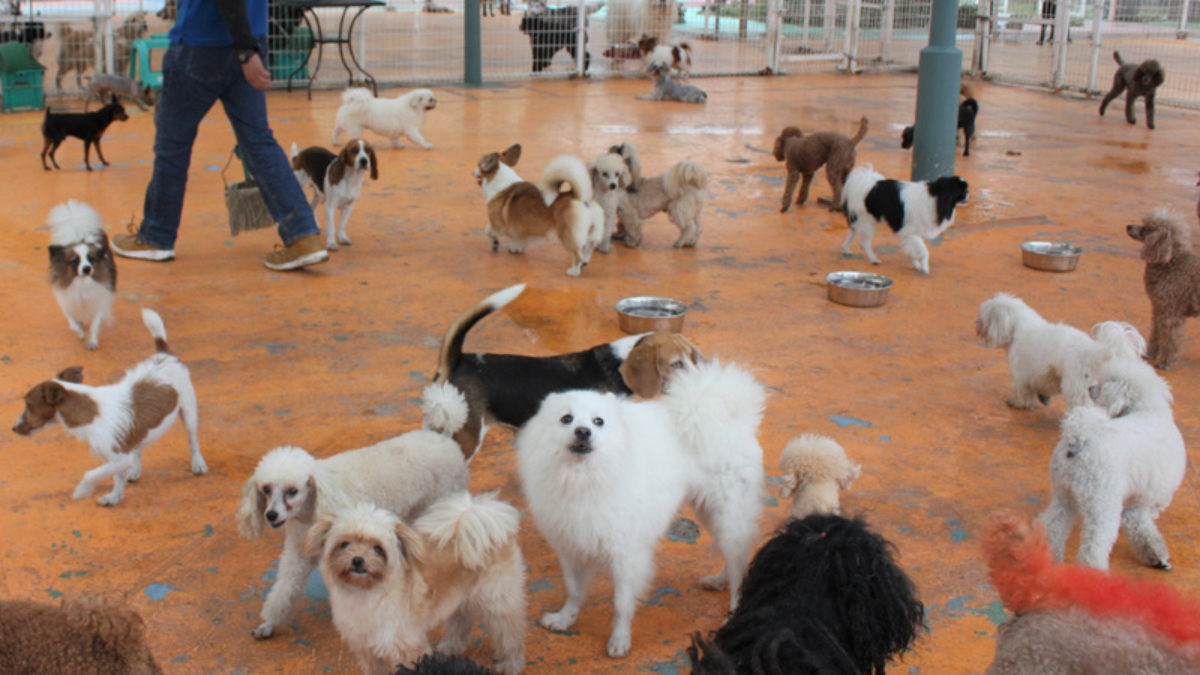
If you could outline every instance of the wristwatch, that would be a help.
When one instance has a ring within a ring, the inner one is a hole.
[[[258,52],[257,47],[252,49],[238,50],[237,55],[238,61],[243,65],[249,62]]]

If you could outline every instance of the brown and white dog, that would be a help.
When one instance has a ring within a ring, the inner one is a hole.
[[[554,392],[582,389],[652,398],[661,394],[667,381],[675,371],[704,360],[700,350],[680,334],[663,332],[629,336],[579,352],[547,357],[489,353],[462,353],[466,333],[480,320],[514,300],[525,289],[525,284],[519,284],[493,294],[460,315],[449,327],[443,339],[433,386],[425,389],[425,426],[452,435],[468,458],[475,454],[487,432],[489,422],[520,428],[536,414],[544,398]]]
[[[514,144],[502,152],[483,155],[473,173],[487,200],[488,222],[486,229],[493,251],[497,251],[503,238],[505,249],[512,253],[522,253],[530,241],[543,238],[553,234],[573,257],[573,262],[566,272],[570,276],[578,276],[601,241],[604,217],[602,209],[593,200],[592,186],[588,171],[582,161],[572,155],[563,155],[551,161],[543,171],[539,184],[523,181],[513,168],[520,158],[521,145]],[[562,193],[561,188],[565,182],[569,189]]]
[[[69,434],[87,443],[92,453],[105,460],[105,464],[86,473],[74,491],[73,498],[80,499],[91,495],[99,481],[111,477],[114,482],[113,490],[98,500],[101,505],[110,506],[120,502],[127,481],[136,481],[141,477],[141,454],[172,426],[177,416],[181,417],[188,435],[191,457],[191,471],[198,476],[207,472],[207,466],[200,452],[197,434],[198,414],[196,397],[187,367],[169,351],[161,316],[149,309],[142,309],[143,321],[154,339],[157,353],[130,369],[116,384],[94,387],[82,384],[82,367],[65,368],[55,379],[40,382],[25,395],[25,410],[12,429],[16,434],[27,435],[52,422],[60,422]]]
[[[644,64],[647,66],[658,65],[669,68],[682,78],[690,74],[692,62],[691,53],[691,46],[686,42],[681,42],[674,44],[660,44],[658,37],[643,35],[637,42],[638,49]]]
[[[348,245],[352,243],[346,233],[347,223],[361,192],[365,176],[369,173],[371,180],[378,180],[378,170],[376,154],[371,145],[363,139],[355,138],[347,143],[336,155],[324,147],[313,146],[300,151],[293,141],[291,148],[291,161],[294,172],[302,187],[309,182],[314,186],[315,192],[310,204],[315,209],[320,203],[325,202],[326,220],[327,250],[338,251],[338,244]],[[340,220],[335,220],[335,212],[340,212]]]
[[[116,284],[116,267],[100,215],[90,205],[74,200],[53,207],[49,215],[48,222],[51,228],[51,241],[49,249],[51,289],[73,332],[82,340],[86,340],[86,348],[98,349],[98,337],[102,323],[112,319],[112,307]],[[82,327],[88,325],[87,331]]]
[[[321,575],[329,589],[330,605],[337,631],[357,655],[364,675],[391,675],[399,665],[410,666],[432,651],[427,632],[444,623],[445,627],[438,651],[460,655],[470,643],[475,614],[491,638],[498,671],[507,675],[519,674],[525,666],[526,608],[523,559],[517,541],[519,514],[512,506],[495,498],[495,493],[474,497],[463,491],[433,504],[410,526],[386,510],[364,502],[323,519],[310,529],[305,540],[306,554],[320,557]]]

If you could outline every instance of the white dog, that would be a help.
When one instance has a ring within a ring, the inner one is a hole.
[[[86,348],[90,350],[99,349],[98,338],[102,323],[112,321],[112,308],[116,285],[116,266],[100,214],[89,205],[72,199],[53,208],[47,219],[52,231],[49,249],[52,292],[68,321],[70,329],[82,340],[86,340]],[[86,323],[89,330],[83,331]]]
[[[1062,420],[1062,436],[1051,457],[1052,498],[1050,505],[1039,517],[1046,526],[1048,540],[1056,559],[1062,560],[1065,544],[1077,518],[1083,519],[1077,559],[1078,563],[1107,571],[1110,552],[1122,528],[1143,565],[1169,570],[1167,545],[1155,525],[1156,518],[1170,503],[1183,478],[1187,461],[1183,438],[1172,417],[1172,397],[1167,383],[1140,359],[1117,359],[1104,364],[1091,390],[1096,404],[1076,407]]]
[[[1039,400],[1046,405],[1054,394],[1062,393],[1069,407],[1089,404],[1088,389],[1097,369],[1106,361],[1116,358],[1139,358],[1145,348],[1145,341],[1132,325],[1122,322],[1108,321],[1095,324],[1092,329],[1092,336],[1064,323],[1051,324],[1020,299],[1007,293],[1000,293],[981,304],[975,325],[977,335],[991,347],[1003,347],[1007,350],[1013,393],[1007,404],[1014,408],[1029,409]]]
[[[861,473],[861,466],[850,461],[841,445],[832,439],[818,434],[805,433],[789,442],[781,454],[779,465],[782,472],[780,498],[794,497],[790,512],[791,517],[801,519],[813,513],[841,514],[839,490],[848,490]]]
[[[306,553],[320,557],[320,570],[329,590],[333,620],[342,637],[356,654],[365,675],[391,675],[399,665],[409,666],[432,651],[426,633],[444,622],[446,626],[439,651],[460,655],[468,645],[473,624],[472,614],[478,614],[493,643],[499,671],[508,675],[519,673],[525,666],[526,605],[524,587],[524,566],[517,540],[519,515],[515,508],[495,498],[495,493],[474,497],[464,492],[437,501],[410,527],[393,514],[365,502],[323,519],[309,530],[305,543]]]
[[[274,528],[287,526],[277,579],[268,594],[261,613],[263,622],[252,632],[257,639],[268,638],[286,618],[318,560],[303,553],[304,535],[321,514],[335,511],[368,500],[405,518],[413,517],[445,494],[467,489],[467,471],[460,448],[451,438],[431,431],[413,431],[368,447],[344,452],[318,460],[303,449],[284,445],[265,454],[245,485],[238,511],[239,534],[250,540],[260,537],[264,520]]]
[[[339,145],[340,134],[344,132],[351,138],[361,138],[364,128],[391,139],[392,147],[400,147],[399,137],[403,134],[426,150],[434,146],[423,138],[421,131],[425,123],[426,112],[435,108],[437,103],[434,93],[428,89],[417,89],[394,99],[374,98],[369,90],[359,87],[353,87],[346,90],[342,97],[343,103],[337,112],[332,140],[334,146]]]
[[[880,261],[874,253],[871,244],[876,228],[884,222],[900,238],[902,250],[909,255],[915,270],[929,275],[929,253],[923,239],[934,240],[953,225],[956,207],[968,201],[968,183],[958,176],[945,176],[932,181],[913,182],[889,180],[868,166],[853,169],[847,177],[842,190],[842,197],[849,228],[847,237],[842,247],[842,255],[850,255],[850,247],[856,236],[871,263],[878,265]]]
[[[589,390],[551,394],[517,437],[518,461],[524,492],[539,529],[559,555],[568,596],[560,611],[544,614],[539,623],[550,630],[566,630],[575,623],[594,572],[607,566],[614,584],[614,621],[606,652],[613,657],[625,656],[631,647],[631,624],[638,600],[654,576],[654,546],[670,525],[675,509],[687,497],[700,520],[713,534],[727,565],[721,573],[701,579],[701,585],[712,589],[729,588],[734,608],[757,534],[763,491],[762,451],[756,437],[766,395],[761,385],[743,370],[713,361],[674,374],[661,400],[638,403]]]

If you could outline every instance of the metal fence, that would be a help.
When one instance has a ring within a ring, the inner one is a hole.
[[[480,49],[483,81],[492,82],[576,76],[607,77],[640,75],[641,63],[632,42],[641,34],[654,34],[664,42],[689,44],[692,51],[694,76],[837,69],[856,71],[915,67],[928,35],[931,0],[564,0],[562,5],[546,5],[547,0],[481,0]],[[1200,45],[1187,37],[1200,19],[1200,0],[979,0],[980,4],[960,4],[958,44],[964,53],[964,68],[1001,81],[1094,91],[1107,89],[1115,66],[1111,52],[1118,49],[1127,62],[1157,57],[1168,74],[1157,99],[1163,103],[1200,108]],[[364,13],[352,38],[356,57],[380,83],[413,86],[464,80],[464,0],[391,0]],[[171,24],[162,0],[23,0],[9,21],[42,20],[52,34],[43,47],[42,61],[49,67],[48,90],[62,67],[66,91],[76,87],[75,72],[126,72],[130,40],[144,35],[165,32]],[[302,85],[317,67],[307,25],[315,18],[329,31],[340,19],[339,9],[319,9],[305,22],[298,10],[281,11],[273,2],[271,23],[272,73],[282,84],[294,72]],[[327,48],[314,84],[329,88],[345,86],[348,78],[332,47]]]

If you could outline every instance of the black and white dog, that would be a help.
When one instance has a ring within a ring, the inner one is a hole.
[[[969,156],[971,139],[975,133],[975,122],[979,109],[979,105],[975,98],[967,98],[961,102],[958,111],[957,130],[962,130],[965,136],[963,157]],[[902,132],[902,149],[912,148],[914,141],[914,126],[906,126]]]
[[[843,188],[843,197],[849,232],[842,248],[843,255],[850,255],[850,246],[857,235],[868,258],[873,264],[881,264],[870,246],[877,226],[885,222],[900,239],[902,250],[909,255],[915,268],[922,273],[929,274],[929,253],[922,239],[934,240],[953,224],[957,205],[968,203],[968,183],[958,176],[941,177],[933,181],[910,182],[887,179],[868,166],[851,170]]]
[[[25,44],[34,58],[39,58],[45,40],[52,36],[47,30],[44,23],[39,21],[14,22],[9,29],[0,33],[0,43],[15,41]]]
[[[537,73],[549,66],[555,54],[560,50],[567,50],[573,60],[577,59],[577,52],[578,8],[574,6],[547,9],[539,12],[529,11],[523,16],[518,29],[529,37],[532,51],[532,71]],[[586,51],[586,37],[585,39],[584,72],[590,67],[590,53]]]

